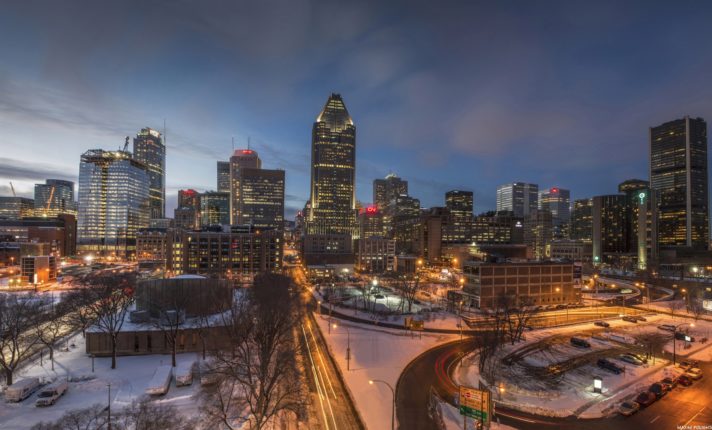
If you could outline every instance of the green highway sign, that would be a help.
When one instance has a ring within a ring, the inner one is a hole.
[[[465,406],[460,406],[460,414],[469,417],[480,420],[487,420],[487,412],[485,412]]]
[[[491,401],[490,392],[485,390],[481,390],[463,386],[459,386],[459,410],[461,415],[477,419],[486,422],[489,420],[488,412],[491,408]]]

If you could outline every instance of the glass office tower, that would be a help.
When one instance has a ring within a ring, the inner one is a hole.
[[[145,165],[149,174],[150,186],[150,218],[165,218],[165,171],[166,149],[161,136],[161,133],[150,128],[143,128],[137,135],[133,142],[133,155],[134,159]]]
[[[35,184],[34,195],[34,207],[36,216],[49,217],[53,218],[61,214],[66,214],[77,215],[77,205],[74,196],[74,182],[56,179],[47,179],[45,184]]]

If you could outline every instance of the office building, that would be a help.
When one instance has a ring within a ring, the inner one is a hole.
[[[148,227],[150,215],[149,174],[145,165],[134,159],[130,153],[123,151],[106,151],[97,149],[85,152],[81,157],[79,179],[78,250],[83,253],[113,254],[123,257],[132,257],[135,250],[135,242],[136,234],[139,229]]]
[[[243,225],[249,224],[257,228],[284,229],[285,172],[281,170],[274,170],[257,168],[244,167],[237,169],[235,185],[232,201],[232,207],[234,211],[232,224]]]
[[[230,224],[230,194],[225,192],[208,191],[200,194],[199,199],[200,208],[199,213],[200,225],[204,227],[212,225],[225,225]]]
[[[496,206],[496,212],[509,211],[513,212],[515,217],[525,217],[538,208],[538,185],[518,182],[502,185],[497,187]]]
[[[262,162],[256,151],[249,149],[239,149],[234,151],[230,159],[230,224],[239,224],[238,219],[238,211],[240,195],[240,170],[244,168],[261,169]]]
[[[148,173],[149,179],[150,218],[165,218],[165,189],[166,149],[160,132],[147,127],[142,129],[133,140],[133,158],[137,161],[145,165]]]
[[[34,200],[32,199],[20,197],[0,196],[0,219],[19,219],[25,217],[30,217],[34,215]]]
[[[570,232],[570,238],[574,240],[580,240],[591,243],[593,233],[592,220],[592,210],[593,200],[589,198],[587,199],[583,199],[575,200],[573,206],[572,218]]]
[[[54,282],[57,277],[57,261],[55,256],[43,255],[41,256],[23,256],[21,259],[21,279],[24,284],[32,284],[36,285]]]
[[[569,225],[571,220],[570,199],[570,191],[568,190],[556,187],[552,187],[547,190],[539,191],[538,198],[538,209],[543,210],[547,210],[552,213],[553,237],[559,239],[569,236]]]
[[[523,301],[535,305],[545,305],[573,303],[577,300],[574,288],[573,269],[573,263],[545,262],[495,263],[472,261],[466,261],[463,265],[463,272],[465,283],[460,299],[465,301],[464,307],[469,307],[481,309],[493,309],[497,304],[498,298],[504,295],[511,298],[513,306],[521,306]],[[452,300],[453,294],[457,295],[461,292],[455,291],[448,296]]]
[[[590,263],[592,259],[592,246],[591,242],[586,242],[582,240],[562,239],[556,239],[558,240],[553,240],[550,246],[550,258],[553,260],[565,260]]]
[[[627,208],[626,217],[626,248],[628,252],[637,253],[638,262],[637,267],[641,270],[646,269],[648,262],[657,259],[657,238],[658,200],[657,192],[651,190],[648,181],[636,179],[630,179],[619,184],[618,191],[625,195]]]
[[[35,184],[34,193],[34,200],[35,216],[53,218],[61,214],[77,215],[77,206],[74,195],[74,182],[56,179],[47,179],[45,184]]]
[[[661,247],[682,246],[703,249],[707,249],[709,238],[708,175],[707,160],[707,131],[706,122],[701,118],[686,117],[650,128],[650,187],[659,194],[659,218],[658,239]]]
[[[549,255],[549,247],[553,239],[553,221],[551,213],[547,210],[540,210],[536,209],[531,211],[529,215],[524,218],[523,227],[524,244],[526,244],[530,253],[531,258],[538,260],[545,260]]]
[[[443,232],[443,242],[448,244],[461,243],[470,243],[472,234],[474,202],[472,191],[453,190],[447,192],[445,196],[446,207],[449,212],[449,218],[446,223],[446,227]]]
[[[485,244],[524,244],[524,236],[523,219],[520,217],[515,217],[512,211],[507,211],[497,212],[491,211],[479,215],[474,218],[471,237],[471,241],[478,245]]]
[[[231,163],[223,161],[217,161],[217,192],[230,192],[230,185],[231,181],[230,170]]]
[[[623,255],[629,253],[627,238],[628,231],[627,214],[628,209],[625,195],[619,194],[596,196],[592,198],[592,228],[593,260],[594,264],[605,263],[618,263]]]
[[[395,271],[395,241],[391,239],[387,239],[380,237],[369,237],[367,238],[360,238],[355,241],[356,255],[356,268],[361,272],[376,274]]]
[[[196,190],[190,189],[178,190],[178,196],[177,207],[174,211],[174,223],[177,228],[192,229],[196,229],[200,228],[201,221],[200,214],[201,208],[200,195]]]
[[[361,239],[365,239],[375,237],[385,237],[384,214],[376,205],[369,205],[359,209],[358,222],[358,237]]]
[[[384,210],[390,203],[394,199],[400,195],[408,195],[408,182],[391,173],[383,179],[375,179],[373,182],[373,201],[375,206],[381,210]]]
[[[32,243],[40,243],[48,245],[43,255],[51,254],[60,257],[64,257],[76,255],[77,233],[77,223],[75,215],[65,214],[61,214],[53,218],[37,217],[28,217],[17,220],[4,219],[0,219],[0,237],[10,238],[14,242],[23,244]]]
[[[415,250],[415,241],[418,236],[420,221],[420,200],[407,195],[399,195],[389,205],[387,211],[388,222],[387,220],[388,237],[396,240],[396,250],[397,254],[404,253],[412,254]]]
[[[353,236],[355,232],[356,220],[355,181],[355,157],[356,129],[343,101],[339,94],[331,94],[313,125],[312,136],[310,207],[306,221],[308,234],[347,234]]]

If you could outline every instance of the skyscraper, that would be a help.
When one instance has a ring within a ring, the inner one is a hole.
[[[240,169],[247,168],[260,169],[262,164],[261,160],[256,151],[249,149],[239,149],[234,151],[230,159],[230,224],[238,224],[238,211],[240,195]]]
[[[621,194],[608,195],[596,196],[592,198],[592,229],[593,259],[594,263],[615,262],[613,259],[622,254],[628,253],[627,240],[626,242],[628,229],[627,218],[627,207],[626,196]]]
[[[74,197],[74,182],[56,179],[47,179],[45,184],[35,184],[34,195],[34,207],[36,216],[49,217],[53,218],[60,214],[66,214],[77,215],[77,206]]]
[[[17,219],[34,216],[34,203],[33,199],[26,198],[22,197],[0,196],[0,218],[5,219]]]
[[[342,99],[339,94],[331,94],[313,126],[312,139],[310,209],[307,215],[307,234],[354,234],[356,213],[355,198],[355,140],[356,129]]]
[[[133,158],[146,166],[149,175],[150,205],[150,218],[165,218],[165,171],[166,149],[162,140],[161,133],[148,127],[142,129],[137,135],[133,142]]]
[[[559,239],[564,238],[569,236],[569,230],[571,218],[570,199],[570,191],[562,188],[552,187],[551,189],[539,191],[538,196],[538,209],[550,211],[552,215],[553,233],[553,237]]]
[[[375,179],[373,182],[373,201],[378,209],[383,210],[388,206],[393,199],[400,195],[408,195],[408,182],[391,173],[384,178],[386,179]]]
[[[222,192],[230,192],[230,182],[231,184],[230,175],[230,162],[221,161],[217,161],[217,191]]]
[[[525,217],[538,208],[538,185],[518,182],[502,185],[497,187],[496,208],[496,212],[505,211],[509,211],[513,212],[515,217]]]
[[[449,211],[448,219],[443,229],[443,241],[447,243],[466,243],[471,241],[473,222],[473,211],[474,207],[473,192],[469,191],[455,190],[450,190],[445,195],[446,207]]]
[[[237,183],[236,194],[240,197],[234,200],[236,218],[233,219],[233,224],[249,224],[258,228],[284,229],[284,209],[285,175],[284,170],[276,170],[245,167],[239,169]]]
[[[80,252],[95,252],[127,257],[135,251],[135,240],[138,229],[149,227],[150,211],[150,199],[149,195],[150,177],[146,166],[132,157],[131,153],[123,151],[106,151],[98,149],[85,152],[81,157],[79,180],[78,248]]]
[[[570,238],[574,240],[581,240],[587,242],[591,242],[592,238],[592,208],[593,202],[591,198],[586,199],[580,199],[574,201],[570,234]]]
[[[708,226],[709,218],[708,195],[707,142],[706,122],[701,118],[686,117],[650,128],[650,187],[658,192],[659,200],[659,223],[658,238],[660,246],[685,246],[699,248],[706,248],[708,243]]]
[[[201,226],[221,225],[229,224],[230,220],[230,194],[226,192],[221,192],[210,191],[200,194],[199,198],[200,206],[200,213],[199,217]]]

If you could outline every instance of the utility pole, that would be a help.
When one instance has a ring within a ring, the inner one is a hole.
[[[111,383],[107,384],[108,388],[108,413],[107,430],[111,430],[111,384],[109,384]]]

